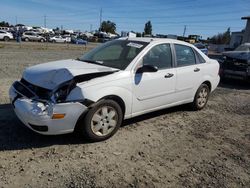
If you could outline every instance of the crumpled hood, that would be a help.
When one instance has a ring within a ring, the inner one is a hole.
[[[244,60],[250,60],[250,52],[242,51],[230,51],[226,52],[223,52],[223,55],[227,56],[227,57],[239,59]]]
[[[74,60],[68,59],[70,60],[63,60],[40,64],[30,67],[26,69],[25,70],[23,74],[23,78],[27,81],[37,86],[52,90],[53,89],[57,86],[63,83],[72,79],[76,76],[94,73],[109,72],[110,70],[110,72],[118,70],[118,69],[111,68],[99,65],[87,63],[85,62]]]

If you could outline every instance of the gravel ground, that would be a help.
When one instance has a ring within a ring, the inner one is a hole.
[[[41,44],[23,44],[20,49],[16,44],[8,43],[0,43],[0,152],[0,187],[161,187],[250,187],[250,86],[236,81],[228,81],[222,84],[218,88],[211,96],[206,108],[197,112],[190,111],[186,105],[176,107],[144,115],[124,122],[117,134],[107,141],[96,143],[88,143],[73,134],[58,136],[41,136],[24,127],[15,115],[8,101],[8,89],[13,81],[20,78],[24,68],[31,65],[57,59],[74,58],[79,56],[85,51],[80,47],[66,47],[52,44],[45,50]]]

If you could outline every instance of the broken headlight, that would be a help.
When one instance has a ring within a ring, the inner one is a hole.
[[[64,102],[66,99],[71,90],[74,88],[74,84],[71,82],[67,82],[63,84],[62,84],[53,92],[52,99],[55,102]]]

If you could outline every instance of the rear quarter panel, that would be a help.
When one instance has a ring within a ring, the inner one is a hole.
[[[220,80],[219,73],[219,63],[217,61],[212,59],[208,59],[208,61],[200,66],[202,66],[202,74],[201,78],[200,83],[201,84],[206,81],[209,81],[211,84],[211,91],[213,91],[218,85]]]

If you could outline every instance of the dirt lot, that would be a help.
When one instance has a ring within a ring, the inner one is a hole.
[[[87,143],[80,138],[73,134],[58,136],[43,136],[36,134],[24,127],[14,114],[8,100],[8,89],[13,81],[20,78],[24,68],[31,65],[57,59],[74,58],[81,55],[86,50],[81,47],[51,44],[47,47],[40,44],[24,44],[20,47],[12,43],[0,43],[0,157],[0,187],[161,187],[250,187],[250,86],[244,83],[228,81],[222,84],[211,96],[207,106],[204,110],[197,112],[190,111],[186,105],[151,113],[125,122],[116,135],[107,141],[98,143]]]

